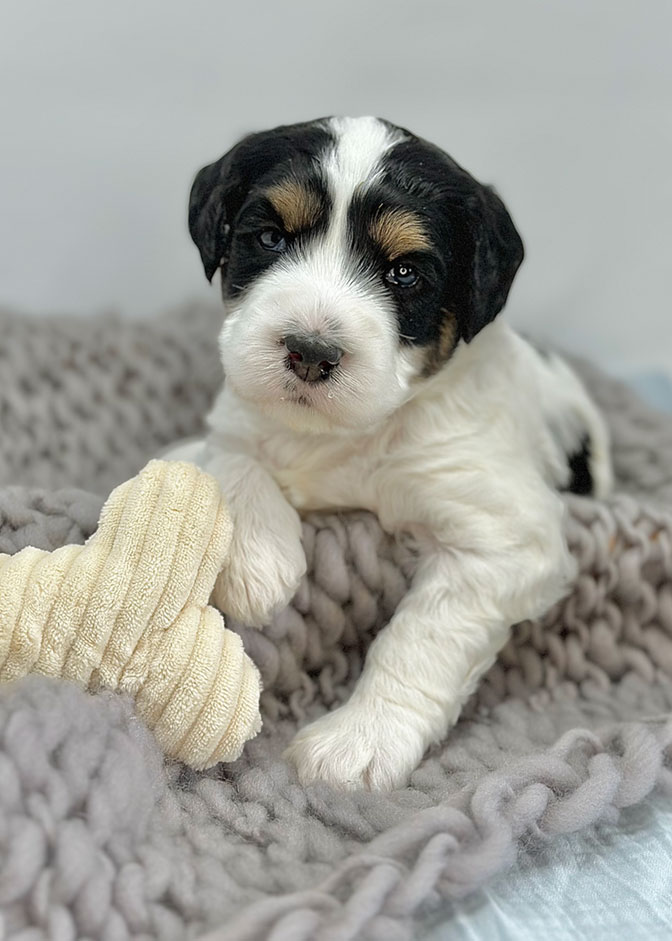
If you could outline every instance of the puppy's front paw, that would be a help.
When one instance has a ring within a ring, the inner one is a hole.
[[[321,780],[343,789],[388,790],[405,786],[412,771],[419,764],[425,749],[425,744],[420,734],[412,729],[412,723],[401,721],[401,717],[386,715],[383,708],[372,713],[371,708],[349,703],[310,724],[300,731],[285,752],[284,757],[295,766],[300,780],[303,785]]]
[[[306,571],[306,558],[299,538],[282,540],[275,535],[266,534],[262,537],[238,541],[234,535],[229,562],[219,575],[212,594],[212,601],[220,610],[247,626],[260,627],[267,623],[274,612],[286,606],[295,594]]]

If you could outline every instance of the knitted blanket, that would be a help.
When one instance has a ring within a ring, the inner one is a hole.
[[[611,421],[619,492],[605,503],[569,496],[568,537],[581,569],[572,594],[538,622],[521,623],[446,742],[430,751],[406,788],[388,794],[340,793],[320,783],[302,789],[279,755],[299,724],[348,697],[373,633],[384,624],[406,589],[414,563],[369,514],[310,515],[303,526],[309,573],[293,603],[262,633],[236,625],[264,677],[264,728],[237,763],[199,774],[164,760],[127,700],[110,693],[87,694],[68,684],[34,676],[0,689],[0,936],[9,939],[185,939],[206,933],[210,941],[375,939],[389,941],[422,937],[422,920],[510,865],[521,845],[534,846],[617,816],[657,788],[672,793],[672,419],[650,411],[625,387],[582,363],[580,370]],[[46,549],[85,539],[94,529],[102,499],[115,484],[134,473],[165,443],[198,430],[219,378],[215,338],[218,315],[196,308],[150,323],[56,318],[41,320],[0,314],[0,552],[13,552],[30,543]]]

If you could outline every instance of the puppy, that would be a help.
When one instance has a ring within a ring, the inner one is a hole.
[[[388,789],[404,785],[430,744],[442,740],[518,621],[539,616],[566,593],[576,571],[564,538],[562,489],[605,496],[611,481],[607,430],[580,382],[560,358],[540,354],[497,317],[523,258],[523,244],[502,201],[437,147],[386,121],[366,117],[323,119],[251,135],[197,175],[191,194],[188,223],[209,280],[220,270],[225,316],[219,340],[226,381],[209,417],[209,436],[172,455],[193,460],[219,479],[236,524],[231,564],[222,577],[228,613],[246,624],[263,625],[273,611],[288,603],[306,570],[299,513],[306,510],[364,508],[374,512],[387,532],[410,534],[420,558],[409,593],[370,648],[361,677],[348,703],[302,729],[286,752],[304,783],[320,779],[345,788]]]

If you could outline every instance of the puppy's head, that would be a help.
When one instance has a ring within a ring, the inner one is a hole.
[[[469,342],[500,312],[523,256],[522,242],[503,203],[493,190],[480,184],[438,148],[386,122],[372,118],[331,118],[251,135],[197,175],[190,197],[189,226],[209,280],[220,268],[226,315],[219,343],[227,380],[239,395],[296,429],[318,431],[364,427],[380,421],[407,400],[419,383],[444,366],[459,341]]]

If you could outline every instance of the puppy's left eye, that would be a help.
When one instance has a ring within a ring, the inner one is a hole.
[[[280,253],[285,251],[287,246],[285,237],[279,229],[271,228],[261,232],[258,237],[259,243],[267,250]]]
[[[415,285],[419,281],[419,276],[413,267],[403,262],[399,262],[389,269],[385,276],[387,281],[392,284],[399,287],[410,287]]]

